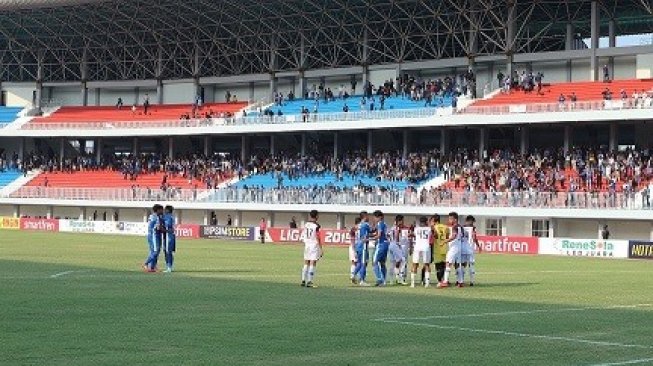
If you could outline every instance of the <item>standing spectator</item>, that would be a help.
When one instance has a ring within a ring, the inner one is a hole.
[[[265,244],[265,239],[267,228],[267,222],[265,218],[261,218],[259,225],[259,232],[261,244]]]
[[[121,110],[123,106],[123,101],[121,97],[119,97],[117,101],[116,108],[119,110]]]
[[[233,223],[231,215],[227,215],[227,226],[232,226]]]
[[[607,64],[606,63],[603,67],[603,82],[607,83],[610,82],[610,77],[609,68]]]
[[[210,218],[210,225],[212,226],[216,226],[218,223],[217,219],[217,215],[216,215],[215,211],[211,211]]]
[[[504,80],[505,76],[500,70],[497,75],[498,87],[501,88],[503,87]]]
[[[289,224],[289,228],[292,229],[297,229],[297,225],[296,218],[293,216],[291,219],[290,223]]]
[[[146,93],[144,99],[143,105],[144,111],[144,115],[146,115],[148,114],[148,110],[150,106],[149,96],[150,95]]]
[[[601,231],[601,239],[605,240],[609,240],[610,238],[610,232],[608,228],[608,225],[604,225],[602,230]]]

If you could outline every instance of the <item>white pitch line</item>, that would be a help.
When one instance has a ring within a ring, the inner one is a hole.
[[[653,306],[653,304],[635,304],[633,305],[618,305],[606,307],[589,307],[575,308],[553,309],[544,309],[520,311],[496,312],[466,314],[454,315],[444,315],[421,317],[397,317],[381,319],[377,319],[380,321],[389,320],[419,320],[442,319],[474,318],[498,316],[521,315],[525,315],[541,313],[549,313],[574,312],[592,310],[608,310],[634,308],[644,308]]]
[[[426,327],[445,330],[453,330],[467,332],[500,335],[511,336],[523,338],[530,338],[541,339],[551,341],[560,341],[571,342],[601,346],[605,346],[629,348],[648,349],[653,349],[653,346],[620,343],[614,342],[597,341],[575,338],[558,336],[531,334],[497,330],[492,330],[440,325],[434,324],[414,322],[409,321],[391,320],[383,319],[382,322],[387,323]]]
[[[61,277],[74,273],[82,273],[91,272],[94,270],[72,270],[70,271],[66,271],[57,273],[50,276],[48,277],[51,278],[57,278]]]
[[[615,366],[626,365],[641,364],[646,363],[653,362],[653,358],[649,358],[645,359],[641,359],[624,361],[620,362],[609,363],[605,363],[590,365],[593,366]]]

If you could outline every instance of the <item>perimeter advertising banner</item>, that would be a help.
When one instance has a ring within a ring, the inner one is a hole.
[[[20,218],[9,217],[1,216],[0,219],[0,229],[9,230],[19,230],[20,228]]]
[[[266,232],[266,240],[275,243],[298,243],[303,241],[302,234],[303,230],[298,228],[297,229],[283,228],[269,228]],[[321,228],[320,235],[321,240],[324,245],[349,245],[351,242],[351,236],[349,230],[342,230]]]
[[[20,230],[38,231],[59,232],[59,219],[47,219],[25,218],[20,218]]]
[[[177,238],[189,238],[196,239],[200,237],[200,225],[188,224],[180,224],[175,227],[175,233]]]
[[[540,249],[539,254],[569,256],[592,257],[619,258],[628,258],[629,242],[625,240],[580,239],[562,238],[541,238],[539,245]]]
[[[644,259],[653,260],[653,242],[649,241],[633,240],[629,242],[628,249],[628,257],[634,259]]]
[[[92,221],[70,220],[59,220],[59,231],[64,232],[90,233],[103,234],[123,235],[144,236],[147,234],[147,223],[137,222],[126,222]]]
[[[213,226],[201,225],[200,228],[200,232],[199,237],[207,239],[216,239],[252,241],[255,239],[255,227],[242,227],[220,226]]]
[[[505,236],[477,236],[478,240],[483,252],[488,253],[511,254],[539,254],[539,238],[535,237]]]

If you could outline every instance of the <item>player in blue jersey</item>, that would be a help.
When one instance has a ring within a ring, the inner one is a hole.
[[[148,222],[148,227],[147,240],[149,248],[149,254],[143,266],[144,270],[148,272],[156,272],[157,263],[163,241],[163,234],[165,230],[165,226],[163,220],[163,206],[156,204],[152,207],[152,213],[149,217]]]
[[[358,225],[358,229],[356,232],[356,241],[355,245],[356,259],[356,267],[353,274],[352,283],[356,283],[356,278],[358,275],[358,284],[361,286],[370,286],[365,282],[367,267],[367,263],[369,259],[368,248],[368,243],[371,230],[367,211],[364,211],[359,214],[360,222]]]
[[[176,241],[175,228],[176,222],[173,214],[174,208],[169,205],[165,207],[164,211],[165,239],[163,247],[165,256],[166,268],[165,273],[171,273],[173,269],[174,255],[176,248]]]
[[[376,225],[376,231],[372,238],[376,240],[377,243],[373,259],[373,268],[376,279],[376,286],[385,286],[387,273],[386,262],[389,249],[389,243],[387,233],[387,226],[384,220],[384,214],[378,210],[373,214]]]

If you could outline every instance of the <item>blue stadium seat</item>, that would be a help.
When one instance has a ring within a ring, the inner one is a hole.
[[[0,128],[1,128],[17,119],[18,114],[22,111],[22,107],[0,107]]]
[[[361,100],[362,96],[352,96],[345,100],[341,99],[337,99],[334,101],[325,102],[324,99],[320,99],[318,105],[318,113],[338,113],[343,112],[343,108],[346,103],[350,112],[357,112],[361,111]],[[270,109],[276,115],[279,110],[285,115],[300,115],[302,107],[307,108],[313,114],[316,102],[312,99],[297,99],[293,101],[284,101],[284,105],[280,107],[275,105],[271,106]],[[393,96],[386,99],[384,110],[403,110],[420,109],[425,108],[425,101],[413,101],[407,98],[405,99]],[[431,107],[449,107],[452,103],[452,97],[435,97],[431,104]],[[375,95],[375,111],[380,109],[379,97]],[[369,100],[365,107],[368,111],[370,106]]]
[[[15,180],[20,177],[21,173],[17,170],[7,170],[9,171],[0,172],[0,188],[2,188],[6,186]]]
[[[282,174],[283,179],[282,184],[285,187],[307,187],[318,186],[322,187],[332,185],[342,188],[352,188],[360,184],[367,186],[394,188],[399,190],[405,189],[412,184],[406,181],[395,181],[385,180],[377,181],[375,177],[365,176],[367,175],[352,176],[347,174],[340,180],[332,173],[326,173],[322,175],[314,175],[305,177],[297,178],[291,180],[286,174]],[[238,188],[248,187],[271,188],[276,188],[279,183],[277,173],[267,173],[269,174],[253,175],[242,180],[234,185]]]

